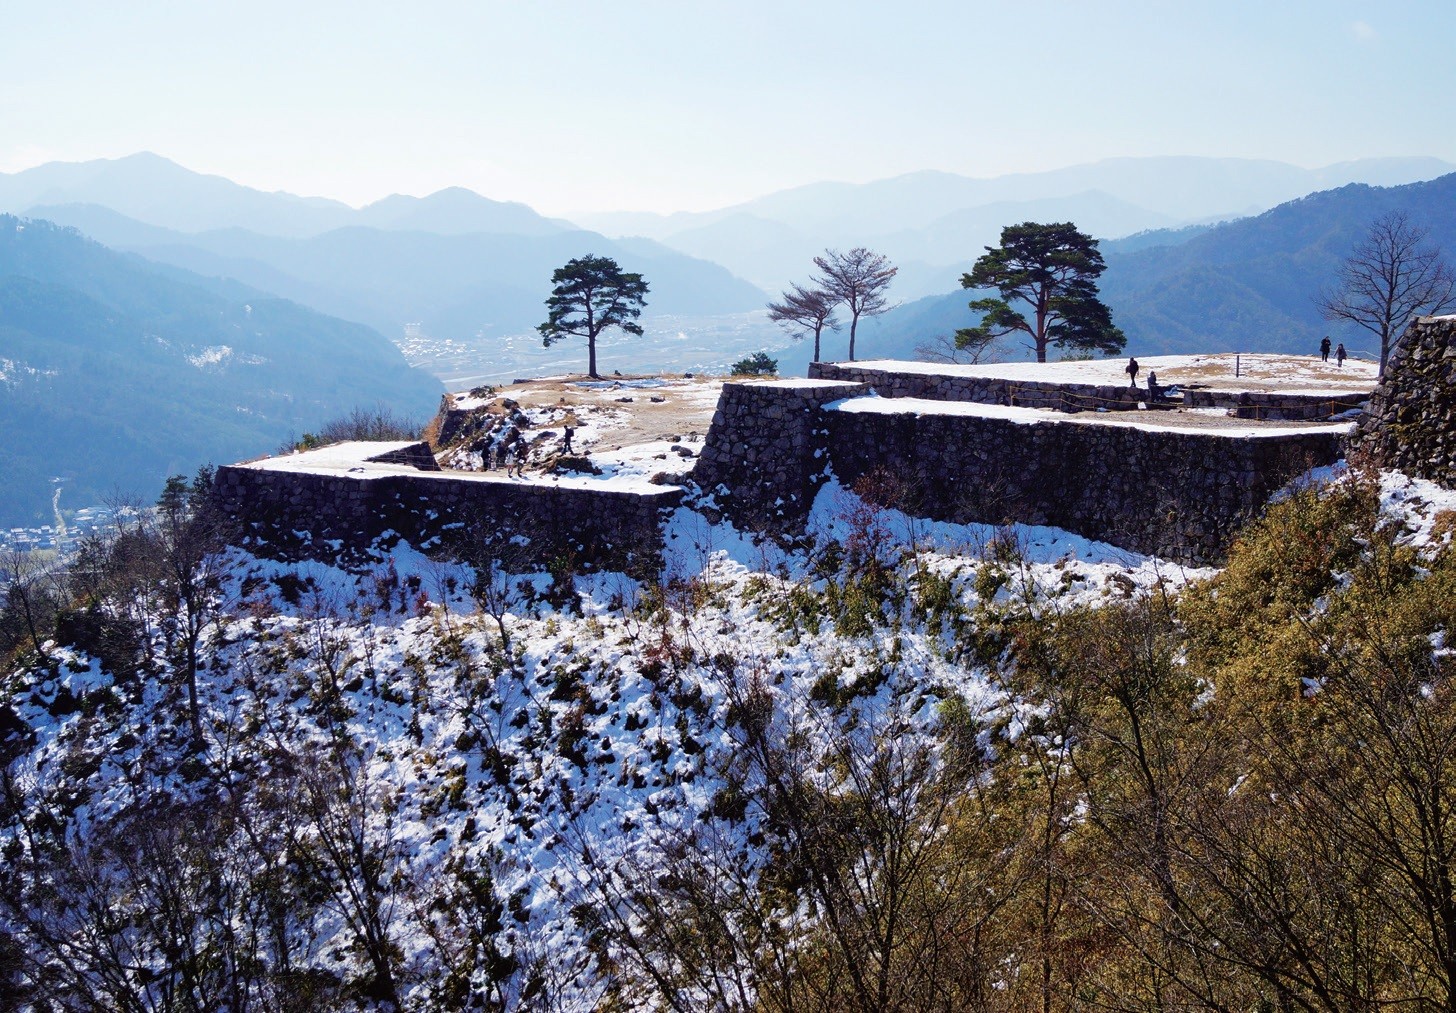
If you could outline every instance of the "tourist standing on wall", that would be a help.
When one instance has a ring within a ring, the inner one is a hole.
[[[1151,399],[1156,400],[1158,396],[1157,380],[1155,371],[1150,371],[1147,379],[1149,395]]]
[[[1127,365],[1124,370],[1130,376],[1130,386],[1136,387],[1136,376],[1139,370],[1139,365],[1135,357],[1130,357]]]
[[[1320,344],[1320,352],[1322,362],[1327,362],[1330,354],[1331,346],[1330,338],[1325,335]]]

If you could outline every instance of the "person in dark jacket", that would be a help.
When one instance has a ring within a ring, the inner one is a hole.
[[[1139,365],[1135,357],[1130,357],[1127,365],[1124,370],[1130,376],[1130,386],[1136,387],[1136,376],[1139,370]]]
[[[1337,366],[1342,367],[1347,355],[1344,345],[1341,342],[1337,347],[1335,353]]]
[[[1147,380],[1149,395],[1150,399],[1155,400],[1158,398],[1158,388],[1156,375],[1155,371],[1150,371]]]
[[[1331,346],[1330,337],[1325,336],[1320,343],[1320,351],[1322,362],[1328,362]]]

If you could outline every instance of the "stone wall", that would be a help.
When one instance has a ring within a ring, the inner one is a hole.
[[[853,381],[868,384],[882,397],[906,397],[1035,408],[1073,412],[1102,410],[1125,411],[1149,407],[1225,408],[1234,417],[1266,421],[1306,421],[1327,419],[1362,406],[1365,398],[1352,395],[1321,395],[1177,388],[1179,396],[1151,399],[1146,387],[1017,380],[977,376],[952,376],[869,368],[845,363],[810,363],[810,377]]]
[[[1456,489],[1456,316],[1418,318],[1396,343],[1387,362],[1384,378],[1372,396],[1367,412],[1351,442],[1351,453],[1366,457],[1381,468],[1391,468]]]
[[[907,512],[927,518],[957,522],[1046,524],[1137,551],[1199,566],[1221,561],[1236,530],[1258,513],[1275,490],[1312,467],[1334,462],[1340,454],[1340,435],[1328,431],[1247,439],[1194,430],[1169,431],[1122,425],[1102,425],[1052,421],[1028,423],[973,415],[832,411],[828,414],[828,455],[840,480],[849,486],[869,472],[884,468],[903,492]]]
[[[1147,388],[1124,385],[1097,385],[1017,380],[978,376],[939,375],[914,371],[901,371],[867,368],[850,363],[815,362],[809,365],[809,377],[856,382],[871,386],[883,397],[918,398],[1057,410],[1070,412],[1094,410],[1135,410],[1149,401]]]
[[[854,411],[833,402],[863,394],[867,385],[822,381],[818,384],[725,384],[718,411],[693,477],[738,524],[762,530],[801,531],[817,490],[831,471],[847,486],[870,472],[884,470],[898,489],[903,509],[916,516],[959,522],[1048,524],[1134,550],[1199,565],[1221,561],[1234,532],[1260,510],[1272,492],[1309,468],[1334,462],[1341,453],[1342,434],[1329,431],[1249,438],[1192,430],[1171,432],[1145,427],[1048,420],[1031,422],[951,412]]]
[[[1367,397],[1356,394],[1300,394],[1273,392],[1207,390],[1195,388],[1182,388],[1182,402],[1185,407],[1225,409],[1232,417],[1264,421],[1311,421],[1326,420],[1363,407],[1367,401]]]
[[[254,550],[284,558],[312,558],[348,564],[365,558],[367,548],[379,538],[389,545],[397,536],[418,547],[464,558],[484,552],[519,565],[546,566],[565,559],[582,567],[652,573],[661,565],[664,514],[680,502],[681,490],[667,487],[658,493],[639,493],[531,482],[513,483],[427,470],[389,474],[313,474],[232,465],[218,469],[216,485],[223,507],[244,522]]]
[[[816,382],[725,382],[715,414],[693,474],[694,480],[739,527],[778,532],[799,526],[812,504],[816,492],[827,478],[823,405],[867,392],[866,385],[831,380]]]

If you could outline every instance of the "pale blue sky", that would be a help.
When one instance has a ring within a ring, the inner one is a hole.
[[[555,214],[592,210],[702,210],[819,179],[863,181],[926,168],[979,176],[1052,168],[1109,157],[1172,154],[1269,158],[1311,167],[1371,155],[1432,155],[1456,162],[1456,4],[1452,0],[1147,2],[1049,0],[873,3],[856,0],[595,0],[350,2],[2,0],[0,21],[0,171],[147,150],[255,186],[363,203],[392,192],[422,194],[454,184]]]

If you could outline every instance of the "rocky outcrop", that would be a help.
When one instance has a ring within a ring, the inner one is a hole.
[[[1372,395],[1367,412],[1351,442],[1351,454],[1383,468],[1391,468],[1456,489],[1456,316],[1418,318],[1397,342],[1388,360],[1383,380]]]

